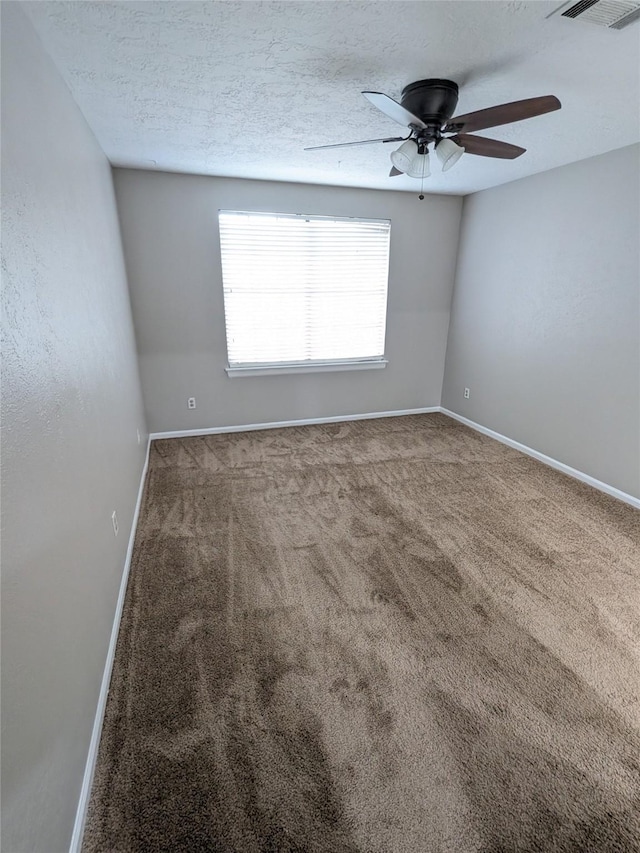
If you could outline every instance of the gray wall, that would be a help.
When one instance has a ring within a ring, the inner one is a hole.
[[[439,405],[462,200],[456,197],[429,196],[422,202],[412,194],[228,179],[117,169],[114,174],[137,337],[145,407],[150,431],[193,429],[392,410]],[[228,378],[224,371],[227,362],[217,216],[218,208],[307,213],[392,219],[386,356],[391,360],[386,369],[335,373]],[[187,410],[187,397],[197,398],[197,410]]]
[[[110,168],[22,10],[10,2],[2,2],[3,369],[2,736],[2,849],[10,853],[55,853],[68,849],[97,702],[144,455],[136,437],[138,427],[146,440],[129,305]],[[119,512],[120,532],[116,540],[111,525],[111,510]]]
[[[443,391],[444,406],[634,496],[640,496],[640,220],[640,146],[634,145],[467,197],[465,202]],[[463,387],[470,387],[470,400],[463,400]]]

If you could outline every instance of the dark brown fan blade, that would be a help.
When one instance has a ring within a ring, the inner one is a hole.
[[[505,159],[514,159],[525,153],[526,149],[501,141],[483,137],[475,136],[468,134],[459,134],[448,138],[464,148],[466,153],[482,156]]]
[[[400,124],[405,126],[418,128],[422,129],[426,128],[425,123],[419,118],[406,109],[400,104],[385,94],[376,92],[363,91],[362,94],[376,107],[389,117]]]
[[[393,138],[383,138],[377,139],[335,144],[316,146],[304,148],[303,150],[307,151],[325,149],[329,149],[347,147],[377,143],[384,143],[404,141],[406,137],[395,137]]]
[[[444,132],[473,132],[538,116],[561,108],[561,102],[554,96],[543,96],[509,103],[459,116],[453,117],[445,127]]]
[[[403,174],[402,172],[394,167],[392,167],[391,171],[390,169],[389,177],[394,177]]]

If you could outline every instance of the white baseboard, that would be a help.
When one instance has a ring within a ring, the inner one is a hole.
[[[137,499],[131,525],[131,529],[119,591],[98,701],[76,814],[70,846],[69,853],[81,853],[84,830],[101,735],[117,641],[129,574],[137,525],[148,467],[151,438],[147,442],[146,456],[141,476]]]
[[[372,419],[440,412],[440,406],[433,406],[413,409],[346,415],[273,422],[208,428],[202,429],[171,431],[154,433],[149,434],[151,440],[161,439],[190,437],[207,435],[272,429],[296,426],[345,422],[366,419]]]
[[[626,503],[640,510],[640,499],[628,494],[597,479],[499,433],[445,408],[441,407],[439,411],[475,430],[525,454],[534,458],[543,463]]]

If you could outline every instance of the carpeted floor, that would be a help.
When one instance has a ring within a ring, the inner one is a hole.
[[[640,513],[439,414],[154,442],[84,844],[85,853],[128,851],[255,853],[627,853],[640,850]]]

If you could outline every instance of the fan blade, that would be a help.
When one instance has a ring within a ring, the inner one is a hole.
[[[420,119],[407,110],[400,104],[385,94],[376,92],[363,91],[362,94],[376,107],[389,117],[400,124],[410,127],[415,127],[421,129],[427,128],[425,123]]]
[[[459,116],[453,117],[444,128],[444,132],[472,132],[523,120],[547,113],[561,108],[561,102],[554,96],[543,96],[509,103]]]
[[[459,134],[448,138],[464,148],[466,153],[482,156],[505,159],[514,159],[525,153],[526,149],[501,141],[488,138],[475,136],[467,134]]]
[[[344,143],[308,147],[303,149],[306,151],[339,148],[377,143],[386,143],[404,141],[405,137],[396,137],[394,138],[384,138]]]
[[[403,174],[402,172],[394,167],[392,167],[391,171],[390,169],[389,177],[393,177],[398,176]]]

